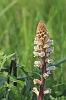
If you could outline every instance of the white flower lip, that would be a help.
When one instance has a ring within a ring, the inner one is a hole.
[[[34,39],[34,44],[41,45],[42,45],[42,42],[35,40]]]
[[[35,88],[34,86],[32,91],[38,96],[39,94],[39,92],[36,87]]]
[[[53,40],[48,40],[47,42],[43,47],[43,48],[47,48],[51,46],[52,44],[53,46]]]
[[[51,89],[49,88],[43,92],[45,93],[43,94],[46,94],[51,93]]]
[[[54,62],[53,61],[53,59],[47,58],[46,58],[45,62],[50,63]]]
[[[47,35],[45,39],[46,44],[49,40],[50,42],[50,34],[47,34]]]
[[[42,61],[35,61],[34,64],[34,66],[38,66],[38,67],[42,68],[42,63],[43,65]]]
[[[48,73],[44,73],[43,76],[45,79],[50,75]]]
[[[34,84],[38,84],[41,85],[41,81],[39,79],[35,79],[33,80]]]
[[[47,43],[49,46],[54,44],[53,40],[48,41]]]
[[[33,55],[34,53],[34,57],[37,56],[39,56],[39,52],[35,52],[34,50]]]
[[[54,54],[54,47],[50,47],[52,48],[47,48],[46,51],[48,53],[53,52]]]
[[[54,47],[50,47],[52,48],[47,48],[46,51],[46,55],[47,57],[52,54],[54,53]]]
[[[45,56],[45,52],[43,51],[39,53],[40,58],[41,57],[44,57]]]
[[[42,47],[44,48],[48,48],[49,46],[50,45],[46,44]]]
[[[50,73],[51,75],[50,71],[51,70],[47,71],[48,76]]]
[[[51,66],[47,68],[47,71],[51,71],[56,69],[56,67],[55,66]]]
[[[35,45],[37,46],[34,46],[34,50],[36,51],[40,50],[39,45]]]
[[[42,57],[46,56],[45,55],[44,51],[40,52],[41,53],[37,52],[34,51],[33,53],[35,58],[35,56]]]

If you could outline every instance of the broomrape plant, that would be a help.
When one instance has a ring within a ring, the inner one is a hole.
[[[34,62],[34,66],[35,66],[39,67],[42,71],[41,76],[41,80],[37,79],[35,79],[33,80],[34,84],[39,84],[40,85],[40,89],[39,90],[35,87],[34,86],[32,91],[35,92],[36,96],[37,95],[38,100],[43,100],[44,93],[45,94],[51,93],[51,89],[50,88],[44,91],[45,81],[47,77],[48,79],[49,74],[51,74],[51,72],[49,71],[55,70],[55,66],[51,66],[47,68],[46,67],[47,63],[52,63],[53,59],[50,59],[49,56],[54,53],[54,47],[52,47],[53,43],[53,40],[50,39],[51,37],[45,25],[42,21],[40,21],[37,28],[36,35],[34,41],[35,46],[34,47],[34,53],[33,51],[34,57],[39,57],[40,61],[36,61]]]

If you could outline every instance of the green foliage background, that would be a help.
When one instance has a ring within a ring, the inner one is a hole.
[[[66,57],[66,0],[0,0],[0,50],[6,53],[7,55],[12,53],[16,51],[18,55],[19,61],[21,64],[25,66],[27,71],[31,71],[31,72],[35,70],[34,66],[33,64],[35,60],[33,56],[33,48],[34,44],[33,43],[36,32],[36,29],[39,22],[40,21],[42,20],[46,25],[50,33],[52,38],[54,41],[54,45],[55,51],[52,57],[54,60],[54,62],[57,62],[60,58],[61,60]],[[65,77],[66,69],[66,63],[61,63],[63,64],[59,64],[55,65],[57,66],[56,70],[52,73],[51,77],[46,81],[48,81],[46,85],[48,87],[52,88],[52,94],[54,97],[58,97],[59,95],[64,96],[66,96],[66,75]],[[55,100],[64,100],[66,99],[61,99],[59,98]],[[51,99],[52,100],[54,100],[52,96]],[[62,98],[64,98],[63,96]],[[25,100],[27,100],[26,98]],[[29,94],[30,96],[30,93]]]

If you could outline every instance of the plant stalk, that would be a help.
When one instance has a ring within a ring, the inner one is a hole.
[[[42,58],[43,63],[42,72],[41,82],[40,89],[39,93],[38,100],[43,100],[44,95],[44,91],[45,79],[43,76],[44,73],[46,73],[46,66],[45,57]]]

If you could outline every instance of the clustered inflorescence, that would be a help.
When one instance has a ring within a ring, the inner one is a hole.
[[[50,70],[51,72],[51,70],[55,70],[55,66],[51,66],[47,68],[46,67],[47,62],[48,63],[52,63],[53,59],[50,59],[49,56],[54,53],[54,47],[52,47],[53,43],[53,40],[49,39],[51,38],[49,33],[45,25],[42,21],[40,21],[37,28],[36,35],[34,41],[35,46],[34,47],[34,53],[33,51],[34,57],[39,57],[40,60],[39,61],[35,61],[34,63],[34,67],[35,66],[39,67],[42,71],[41,77],[40,81],[39,79],[35,79],[33,80],[34,84],[39,84],[40,85],[40,89],[38,90],[35,86],[32,91],[36,93],[38,100],[43,100],[44,93],[45,94],[51,93],[51,89],[50,88],[44,91],[44,87],[46,78],[50,75],[48,74],[51,74]]]

